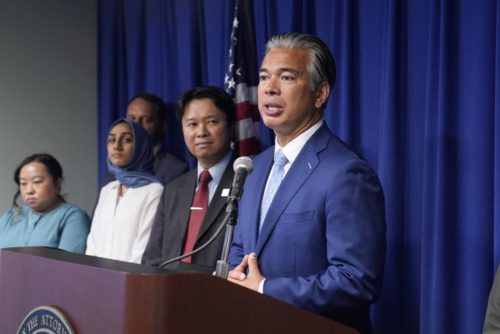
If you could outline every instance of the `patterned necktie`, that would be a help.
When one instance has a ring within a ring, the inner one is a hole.
[[[274,158],[274,162],[267,185],[263,198],[261,206],[261,210],[259,232],[261,228],[269,208],[277,190],[279,187],[284,175],[284,167],[288,161],[288,160],[280,148],[275,154]]]
[[[193,198],[189,223],[187,235],[184,247],[183,254],[187,253],[192,251],[197,239],[199,231],[206,213],[208,206],[209,193],[208,184],[212,179],[212,177],[208,171],[209,170],[204,170],[200,173],[198,185],[198,188]],[[187,262],[191,262],[191,257],[187,257],[181,261]]]

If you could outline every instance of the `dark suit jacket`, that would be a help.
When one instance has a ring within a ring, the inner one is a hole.
[[[194,169],[170,182],[165,188],[156,215],[149,241],[142,258],[142,263],[156,266],[169,259],[181,255],[183,248],[189,221],[190,209],[196,186],[197,170]],[[221,180],[211,201],[196,242],[194,248],[198,247],[208,240],[222,223],[225,216],[227,197],[221,197],[222,190],[231,187],[234,174],[231,161],[224,172]],[[222,249],[225,231],[223,230],[219,237],[207,248],[192,257],[192,263],[206,266],[215,267],[216,263],[220,258]]]
[[[155,155],[154,166],[153,165],[154,174],[160,178],[160,179],[165,185],[173,179],[187,171],[187,164],[166,151],[166,149],[162,147]],[[110,182],[115,180],[114,175],[106,171],[103,182],[101,187],[103,187]]]
[[[254,158],[254,171],[247,178],[239,205],[239,216],[230,255],[230,263],[232,267],[240,263],[245,254],[256,252],[260,269],[265,278],[264,289],[265,294],[347,324],[357,329],[362,333],[370,333],[369,306],[378,298],[381,291],[385,256],[385,216],[383,192],[377,176],[364,160],[352,151],[323,125],[307,142],[288,171],[275,195],[259,235],[258,230],[261,202],[265,185],[273,162],[274,146]]]

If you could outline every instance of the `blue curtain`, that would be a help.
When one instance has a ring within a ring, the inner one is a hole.
[[[385,190],[388,231],[388,245],[383,293],[372,314],[376,333],[477,333],[481,331],[488,294],[495,270],[500,260],[500,6],[494,0],[358,0],[253,0],[259,63],[265,42],[273,34],[288,31],[314,33],[328,43],[336,58],[339,77],[324,117],[331,129],[361,152],[378,172]],[[171,107],[183,91],[195,85],[223,85],[233,10],[234,0],[100,0],[99,5],[99,137],[100,172],[104,170],[105,136],[112,121],[125,113],[127,100],[138,91],[150,91],[162,96]],[[176,155],[187,158],[180,129],[171,110],[169,130],[165,145]],[[261,138],[264,148],[272,143],[272,133],[264,131]]]

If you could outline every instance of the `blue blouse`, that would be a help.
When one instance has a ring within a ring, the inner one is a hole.
[[[0,217],[0,248],[32,246],[42,246],[53,247],[77,253],[84,253],[86,248],[86,241],[90,226],[90,221],[88,215],[81,209],[70,203],[64,203],[56,208],[42,215],[35,214],[27,205],[20,206],[20,209],[12,208]]]

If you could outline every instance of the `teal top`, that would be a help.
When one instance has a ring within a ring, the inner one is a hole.
[[[84,253],[86,248],[86,241],[90,226],[90,221],[88,215],[81,209],[72,204],[64,203],[56,208],[40,216],[34,212],[25,204],[18,209],[12,208],[0,217],[0,248],[32,246],[44,246],[58,248],[77,253]]]

